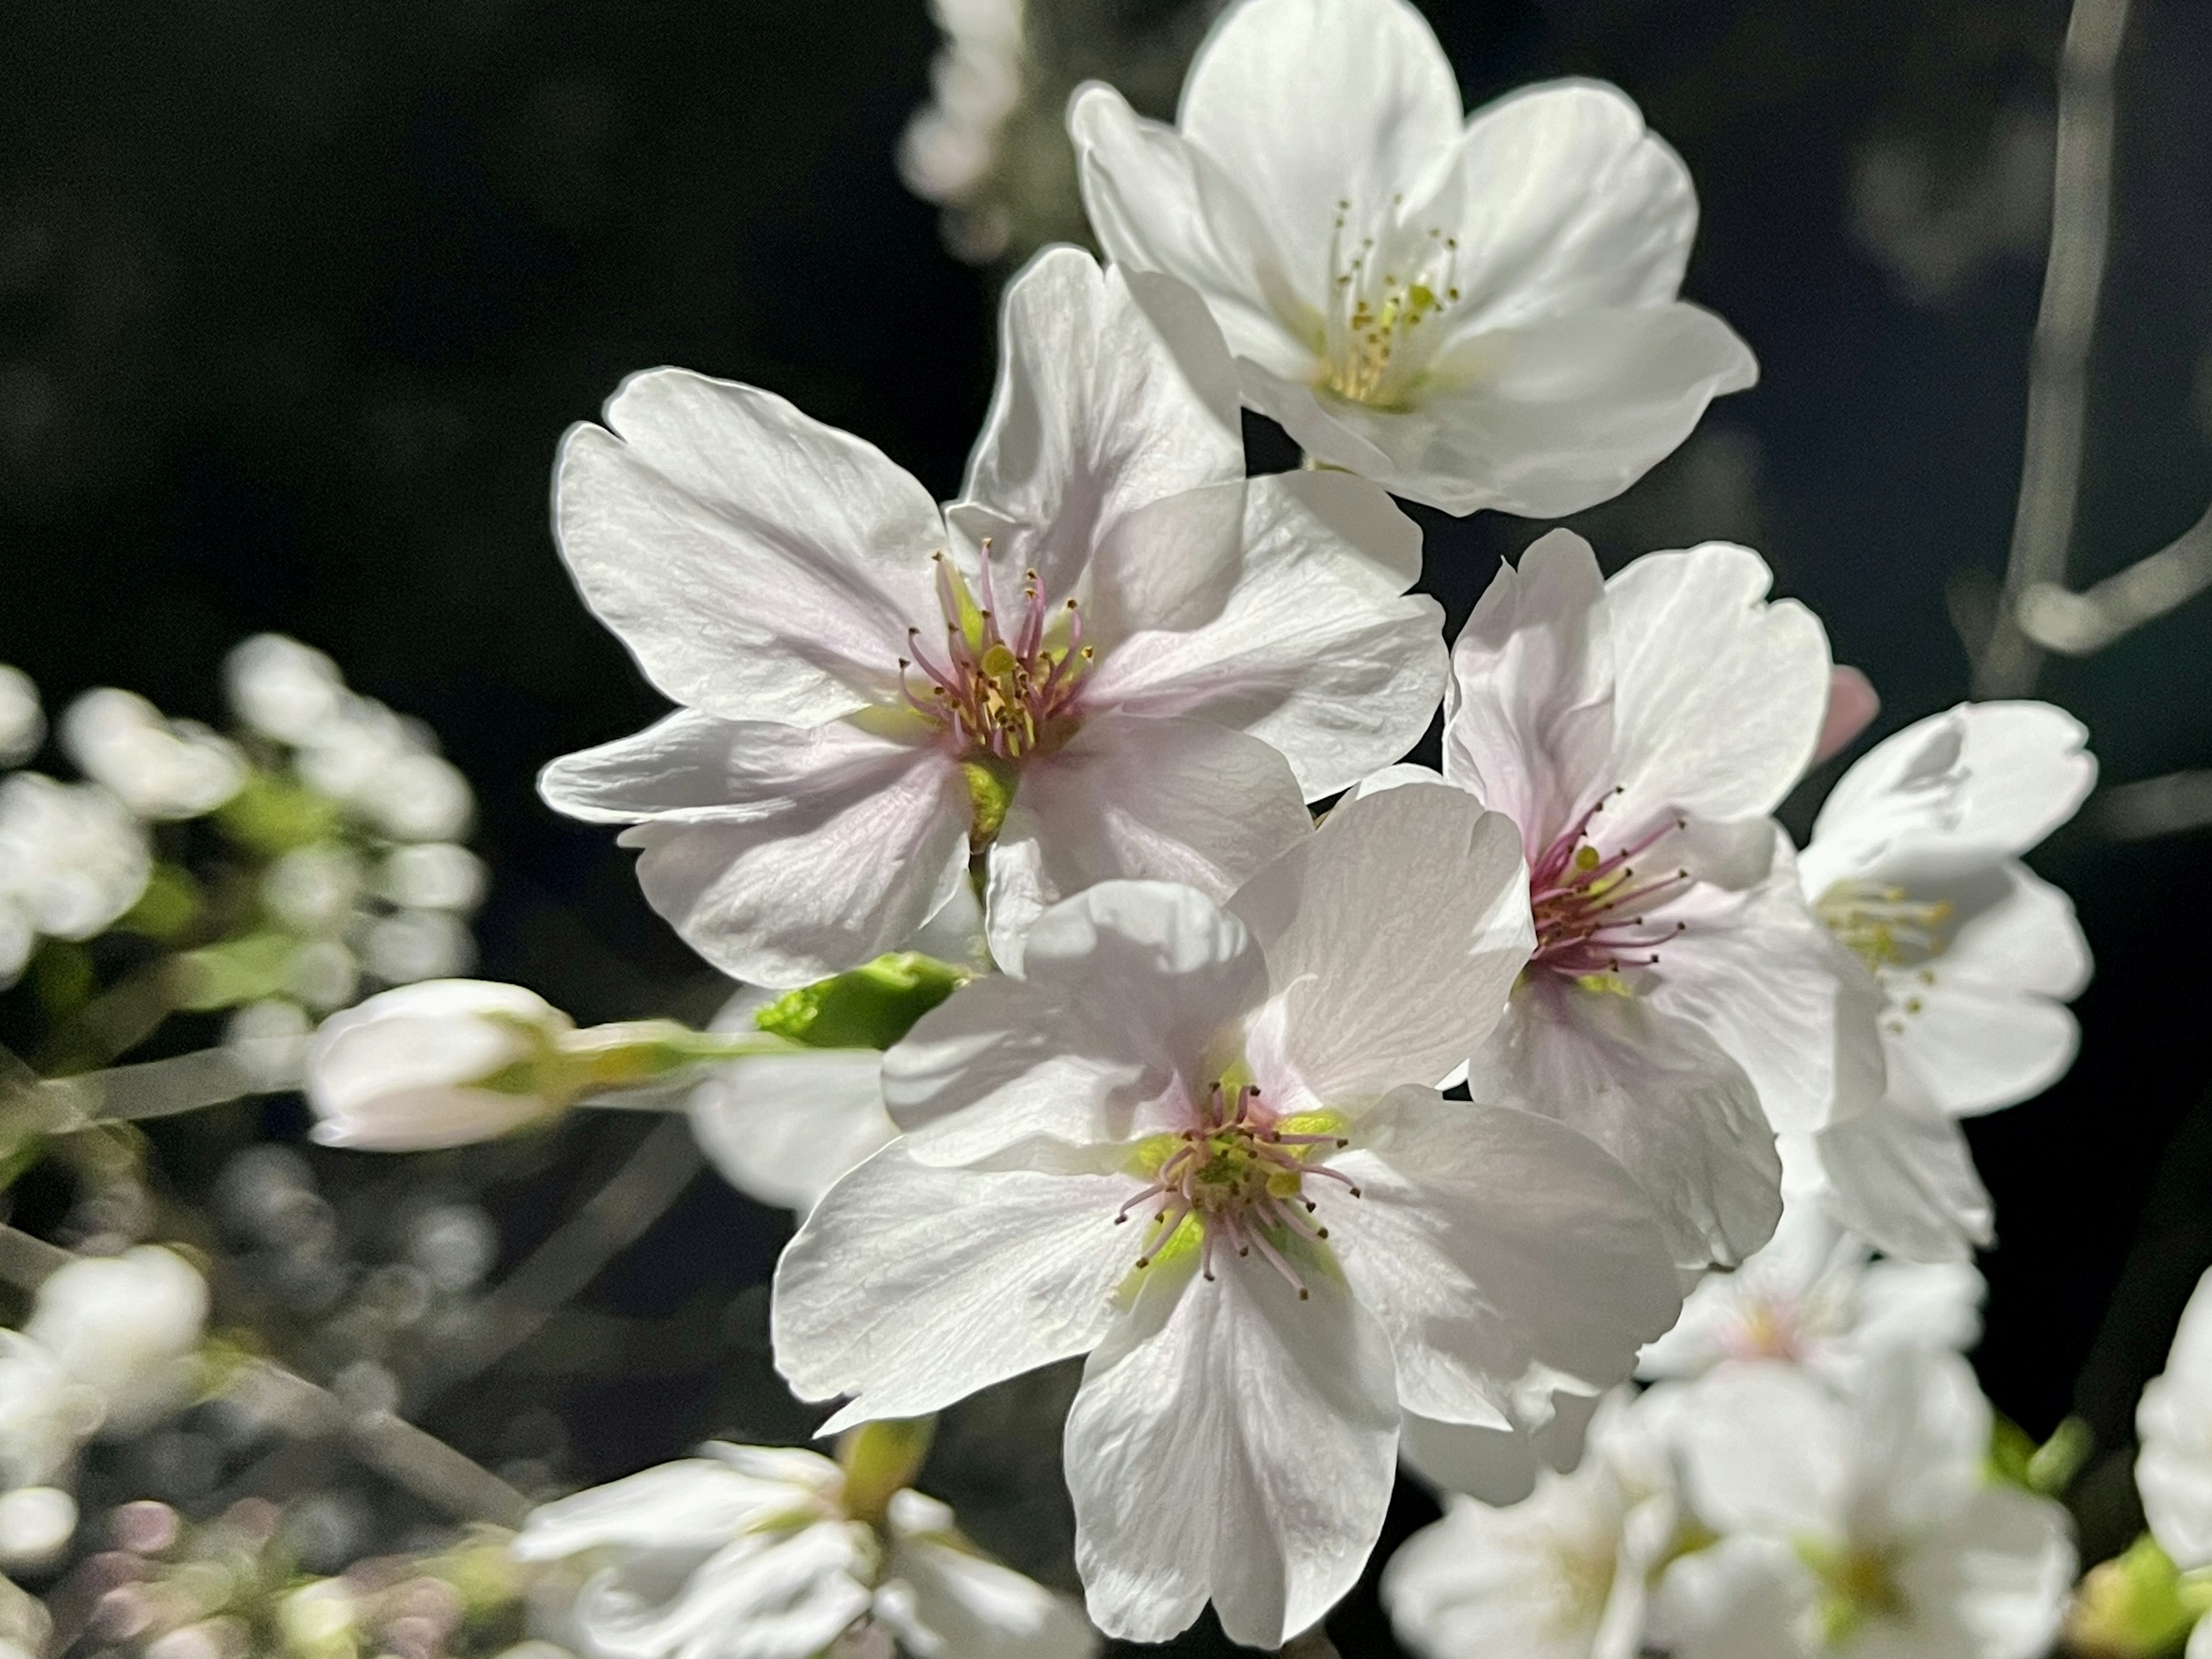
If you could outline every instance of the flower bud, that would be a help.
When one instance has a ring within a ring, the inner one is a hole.
[[[131,1434],[183,1403],[194,1381],[191,1364],[209,1310],[208,1290],[198,1272],[173,1252],[155,1246],[141,1246],[116,1257],[82,1257],[60,1268],[43,1283],[24,1334],[44,1347],[71,1376],[99,1392],[106,1406],[106,1429]]]
[[[431,1150],[486,1140],[566,1109],[580,1086],[574,1068],[562,1063],[559,1042],[574,1028],[568,1018],[521,987],[485,981],[446,979],[410,985],[380,994],[325,1021],[308,1050],[306,1094],[319,1121],[313,1135],[321,1144],[383,1151]]]

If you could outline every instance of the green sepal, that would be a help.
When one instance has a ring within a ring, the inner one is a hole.
[[[917,952],[887,953],[863,966],[787,993],[757,1012],[754,1022],[759,1030],[807,1047],[886,1049],[900,1041],[921,1017],[941,1003],[970,976],[968,970]]]
[[[341,827],[342,811],[337,803],[301,783],[257,771],[216,815],[218,824],[233,839],[258,852],[273,856],[334,837]]]
[[[212,1012],[275,995],[285,987],[288,968],[301,942],[289,933],[262,930],[178,956],[174,960],[174,999],[179,1008],[194,1012]]]
[[[2195,1624],[2212,1608],[2212,1585],[2198,1574],[2183,1574],[2148,1532],[2122,1554],[2092,1569],[2081,1580],[2068,1617],[2065,1634],[2069,1650],[2104,1659],[2160,1659],[2179,1653]]]
[[[117,929],[161,942],[172,941],[185,932],[200,914],[204,901],[199,885],[185,869],[167,863],[156,865],[140,898],[116,925]]]

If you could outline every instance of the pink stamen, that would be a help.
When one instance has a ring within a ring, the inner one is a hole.
[[[1617,971],[1623,964],[1655,965],[1660,948],[1686,930],[1685,921],[1653,921],[1647,912],[1683,896],[1696,883],[1686,869],[1640,879],[1631,860],[1687,823],[1669,817],[1634,840],[1601,854],[1589,831],[1606,801],[1601,798],[1549,844],[1531,866],[1530,895],[1538,940],[1529,965],[1565,977],[1577,978]]]

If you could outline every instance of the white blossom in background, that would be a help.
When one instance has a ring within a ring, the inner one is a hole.
[[[54,1273],[41,1284],[24,1335],[44,1348],[69,1375],[96,1392],[104,1404],[103,1431],[121,1437],[139,1433],[188,1401],[198,1378],[196,1356],[209,1311],[208,1289],[199,1273],[173,1251],[143,1244],[114,1256],[76,1258]]]
[[[884,1057],[884,1094],[905,1134],[838,1182],[818,1203],[779,1264],[772,1312],[777,1364],[801,1399],[854,1396],[830,1424],[927,1414],[991,1383],[1078,1353],[1089,1356],[1063,1442],[1091,1617],[1110,1635],[1161,1641],[1189,1625],[1209,1598],[1231,1639],[1268,1649],[1313,1623],[1358,1577],[1390,1496],[1401,1413],[1505,1427],[1528,1377],[1557,1376],[1592,1392],[1626,1376],[1636,1346],[1672,1323],[1680,1297],[1658,1219],[1626,1172],[1584,1136],[1531,1113],[1444,1101],[1431,1086],[1496,1019],[1530,944],[1523,872],[1512,826],[1458,793],[1429,787],[1351,800],[1221,907],[1196,890],[1160,883],[1105,882],[1048,910],[1030,935],[1025,978],[985,976],[957,991]]]
[[[2201,1279],[2182,1316],[2162,1374],[2146,1386],[2136,1417],[2140,1449],[2136,1467],[2136,1481],[2152,1533],[2165,1553],[2185,1571],[2212,1566],[2212,1273]]]
[[[997,160],[1002,128],[1022,99],[1024,63],[1024,0],[931,0],[930,14],[945,40],[930,64],[931,102],[917,110],[902,135],[896,152],[900,174],[909,189],[924,199],[957,210],[979,196]],[[948,231],[959,228],[959,256],[974,261],[994,258],[1004,246],[1006,227],[987,217],[963,216],[946,221]]]
[[[197,721],[170,721],[149,702],[134,693],[112,687],[92,690],[77,698],[63,715],[58,732],[64,750],[85,776],[105,786],[139,817],[155,821],[189,819],[212,811],[235,795],[247,777],[245,759],[229,741]]]
[[[878,1527],[848,1510],[843,1470],[812,1451],[708,1443],[699,1455],[537,1508],[512,1546],[517,1558],[544,1563],[580,1555],[594,1566],[568,1612],[569,1643],[587,1659],[811,1659],[830,1652],[862,1656],[901,1650],[945,1659],[1085,1659],[1097,1642],[1077,1610],[1059,1596],[981,1554],[959,1535],[946,1506],[908,1488],[891,1496]]]
[[[98,1430],[105,1411],[100,1393],[71,1374],[44,1345],[18,1331],[0,1330],[0,1492],[46,1486],[66,1473],[78,1447]]]
[[[1647,1379],[1692,1379],[1731,1360],[1781,1360],[1799,1364],[1821,1377],[1848,1387],[1871,1357],[1898,1347],[1964,1352],[1978,1341],[1984,1282],[1972,1264],[1875,1261],[1870,1247],[1837,1224],[1820,1205],[1798,1203],[1789,1206],[1771,1242],[1731,1273],[1711,1274],[1691,1292],[1676,1328],[1644,1351],[1638,1373]]]
[[[21,670],[0,663],[0,768],[12,767],[29,759],[44,743],[46,726],[35,684]]]
[[[1828,706],[1831,665],[1821,625],[1796,602],[1767,600],[1771,574],[1755,553],[1723,544],[1643,556],[1606,581],[1587,543],[1563,530],[1543,537],[1493,580],[1455,646],[1443,749],[1443,780],[1510,817],[1521,830],[1536,931],[1535,953],[1469,1079],[1475,1093],[1553,1115],[1592,1135],[1635,1174],[1667,1218],[1678,1264],[1734,1263],[1765,1243],[1781,1212],[1776,1129],[1820,1122],[1838,1086],[1839,955],[1801,898],[1789,838],[1769,817],[1809,761]],[[1376,786],[1435,775],[1399,767],[1371,781]]]
[[[556,1114],[568,1103],[566,1096],[545,1094],[544,1081],[533,1075],[574,1025],[568,1017],[524,988],[488,981],[428,981],[383,992],[325,1020],[307,1051],[305,1093],[317,1120],[312,1137],[321,1144],[380,1151],[431,1150],[489,1139]]]
[[[113,795],[96,784],[63,785],[40,774],[20,771],[0,781],[0,989],[15,982],[40,935],[82,941],[103,932],[129,911],[144,890],[153,865],[145,829]]]
[[[899,947],[954,896],[979,852],[988,865],[988,937],[1001,965],[1018,968],[1022,933],[1048,903],[1109,877],[1173,878],[1218,898],[1307,831],[1305,801],[1341,790],[1415,740],[1437,701],[1445,667],[1434,601],[1406,593],[1419,573],[1419,532],[1376,489],[1340,473],[1245,479],[1230,362],[1202,307],[1179,284],[1102,270],[1085,253],[1044,252],[1007,290],[1000,385],[960,501],[945,510],[872,447],[811,421],[771,393],[666,369],[633,376],[607,407],[610,426],[573,428],[557,471],[556,512],[562,551],[586,600],[682,709],[643,733],[553,763],[540,787],[558,810],[599,822],[628,822],[647,898],[708,959],[744,981],[799,985]]]
[[[1310,456],[1455,514],[1486,507],[1547,519],[1564,516],[1616,495],[1683,441],[1712,397],[1750,386],[1757,376],[1752,352],[1721,320],[1676,298],[1697,223],[1687,170],[1616,88],[1567,81],[1522,89],[1465,118],[1451,64],[1421,15],[1404,0],[1243,0],[1219,21],[1189,70],[1175,127],[1140,118],[1109,87],[1082,90],[1069,109],[1086,208],[1102,246],[1121,265],[1179,276],[1206,297],[1238,360],[1243,400],[1282,424]]]
[[[0,1565],[11,1570],[50,1567],[64,1552],[76,1532],[79,1510],[70,1492],[54,1486],[31,1486],[0,1492]]]
[[[1793,1187],[1823,1197],[1847,1224],[1891,1252],[1925,1259],[1958,1258],[1991,1238],[1990,1206],[1954,1119],[2010,1105],[2039,1092],[2065,1073],[2078,1046],[2078,1027],[2064,1003],[2084,989],[2092,969],[2088,951],[2066,895],[2028,871],[2020,858],[2075,812],[2096,777],[2082,726],[2059,709],[2037,702],[1966,703],[1893,734],[1855,763],[1826,799],[1798,866],[1807,896],[1835,937],[1858,959],[1885,1055],[1886,1093],[1840,1103],[1836,1120],[1791,1153]]]
[[[1665,1407],[1662,1396],[1620,1392],[1607,1396],[1590,1427],[1588,1453],[1570,1473],[1541,1472],[1531,1496],[1503,1508],[1460,1495],[1446,1498],[1445,1517],[1408,1538],[1383,1571],[1380,1594],[1401,1642],[1425,1659],[1635,1659],[1641,1651],[1650,1583],[1680,1542],[1681,1515],[1663,1426],[1651,1420]]]
[[[1655,1634],[1676,1659],[1831,1653],[1882,1659],[2039,1659],[2055,1640],[2076,1563],[2065,1510],[1985,1474],[1992,1416],[1964,1359],[1947,1352],[1896,1349],[1881,1357],[1844,1398],[1797,1366],[1762,1363],[1729,1366],[1699,1382],[1676,1423],[1690,1498],[1698,1516],[1723,1541],[1674,1565],[1654,1613]]]

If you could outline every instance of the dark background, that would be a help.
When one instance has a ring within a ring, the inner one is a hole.
[[[944,252],[933,209],[902,188],[891,158],[937,41],[920,1],[592,0],[25,0],[0,20],[0,657],[29,671],[55,709],[88,685],[126,684],[174,713],[220,720],[219,662],[242,635],[276,628],[331,651],[358,687],[430,722],[481,794],[476,846],[494,867],[481,971],[530,983],[583,1019],[712,1012],[721,989],[645,908],[611,836],[553,817],[531,787],[548,757],[635,729],[660,707],[565,582],[545,527],[553,446],[632,369],[666,362],[767,385],[877,444],[949,495],[988,393],[997,281]],[[2012,513],[2041,248],[2033,225],[1939,295],[1911,291],[1850,224],[1853,168],[1869,144],[1905,144],[1969,199],[1995,132],[2047,121],[2064,7],[2042,0],[1427,1],[1473,103],[1523,80],[1569,71],[1616,80],[1690,161],[1705,210],[1688,294],[1726,315],[1757,349],[1765,376],[1625,501],[1584,517],[1607,562],[1716,535],[1754,542],[1886,696],[1881,732],[1965,696],[1967,665],[1944,602],[1957,572],[2002,568]],[[2077,1407],[2114,1444],[2212,1246],[2212,1118],[2191,1114],[2208,1080],[2205,832],[2119,845],[2082,822],[2056,836],[2035,862],[2075,895],[2098,960],[2080,1064],[2048,1097],[1972,1126],[1999,1220],[1981,1372],[1998,1407],[2039,1435]],[[2073,573],[2083,583],[2172,538],[2205,505],[2212,408],[2212,9],[2192,0],[2137,0],[2121,66],[2117,223],[2093,373],[2088,459]],[[599,1480],[672,1455],[711,1431],[795,1437],[807,1421],[770,1393],[761,1285],[788,1224],[705,1179],[583,1299],[621,1364],[538,1357],[442,1404],[430,1426],[490,1458],[522,1406],[558,1417],[563,1480]],[[2212,763],[2212,598],[2086,663],[2058,665],[2039,689],[2087,720],[2108,782]],[[949,1425],[938,1478],[987,1541],[1032,1565],[1061,1510],[1049,1449],[998,1434],[1017,1402],[985,1401]],[[527,1159],[473,1168],[514,1260],[593,1184],[641,1126],[588,1115]],[[1428,581],[1457,626],[1497,563],[1538,526],[1428,515]],[[1368,1589],[1334,1621],[1347,1655],[1389,1650]],[[331,1183],[390,1182],[393,1166],[325,1154]],[[1140,29],[1160,5],[1091,3],[1091,14]],[[1430,1512],[1403,1492],[1393,1539]],[[180,1180],[214,1164],[179,1140]]]

